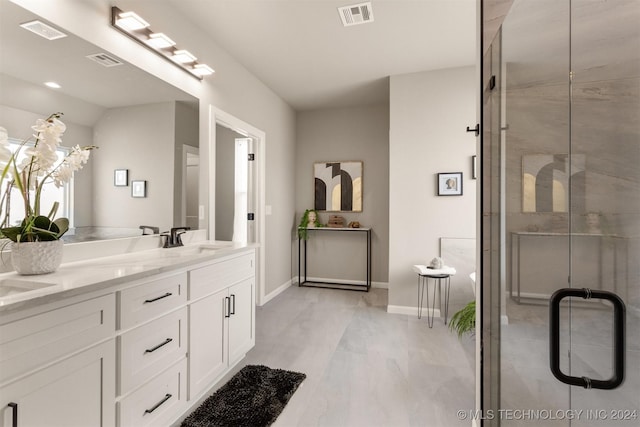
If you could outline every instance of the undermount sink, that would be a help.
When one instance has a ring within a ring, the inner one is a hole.
[[[172,258],[177,257],[184,257],[189,256],[209,253],[213,251],[223,249],[230,248],[233,246],[233,242],[220,242],[218,243],[212,243],[200,244],[192,246],[188,246],[175,248],[170,248],[163,250],[163,256]]]
[[[211,243],[203,244],[199,245],[200,248],[204,250],[211,250],[220,249],[231,248],[234,244],[234,242],[218,242],[216,243]]]
[[[43,289],[54,285],[56,284],[50,283],[40,282],[27,280],[15,279],[5,279],[0,281],[0,297],[4,297],[31,291]]]

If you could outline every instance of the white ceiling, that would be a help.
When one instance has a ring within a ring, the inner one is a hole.
[[[475,0],[372,0],[374,22],[343,28],[337,9],[360,1],[308,0],[153,0],[169,2],[189,20],[206,32],[223,48],[296,110],[352,106],[380,103],[389,100],[388,76],[434,69],[471,65],[475,62]],[[37,17],[6,0],[0,0],[0,87],[5,105],[14,97],[14,107],[45,114],[62,103],[66,115],[74,113],[74,122],[91,125],[103,108],[164,101],[172,99],[194,101],[192,97],[128,64],[108,70],[84,58],[88,54],[99,53],[100,49],[73,36],[49,42],[20,28],[18,24]],[[54,100],[52,90],[42,87],[42,81],[54,80],[64,85]],[[43,111],[20,104],[28,102],[33,104]],[[29,89],[30,97],[22,96]]]
[[[337,8],[362,2],[361,0],[167,0],[180,12],[206,32],[223,48],[294,108],[300,110],[379,103],[388,100],[388,76],[429,70],[469,65],[475,64],[476,0],[372,0],[374,22],[343,28]]]
[[[103,113],[105,108],[178,100],[198,106],[195,98],[138,68],[127,63],[116,67],[106,68],[84,57],[105,51],[73,35],[51,41],[45,39],[21,28],[19,24],[40,18],[7,0],[0,0],[0,101],[4,105],[48,116],[52,111],[63,111],[67,120],[79,124],[92,126]],[[61,89],[53,90],[42,85],[46,81],[54,81],[62,85]]]

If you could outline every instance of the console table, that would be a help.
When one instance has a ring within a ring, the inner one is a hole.
[[[315,281],[307,279],[307,240],[298,238],[298,286],[305,286],[364,291],[368,292],[371,286],[371,266],[372,262],[371,241],[371,228],[354,228],[312,227],[308,227],[307,232],[320,232],[329,235],[336,233],[364,234],[366,238],[366,280],[364,284],[335,281]],[[304,255],[302,255],[302,247],[304,247]]]

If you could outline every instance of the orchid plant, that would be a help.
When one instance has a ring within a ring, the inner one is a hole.
[[[46,119],[38,119],[34,126],[33,143],[31,138],[24,140],[14,152],[10,151],[7,131],[0,126],[0,183],[7,183],[0,199],[0,237],[7,238],[14,242],[30,242],[59,240],[69,227],[68,218],[55,218],[60,203],[55,201],[47,215],[42,215],[40,202],[44,184],[52,182],[58,188],[69,182],[74,172],[80,169],[88,160],[90,152],[96,146],[73,147],[68,155],[60,161],[56,151],[60,145],[66,126],[60,119],[62,113],[54,113]],[[10,225],[11,194],[14,190],[20,193],[24,207],[25,216],[19,225]],[[25,156],[19,159],[21,152]]]

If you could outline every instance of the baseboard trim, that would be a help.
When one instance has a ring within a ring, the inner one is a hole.
[[[259,305],[260,306],[262,306],[269,302],[269,301],[273,299],[283,292],[291,286],[292,286],[292,280],[289,280],[268,294],[264,297]]]
[[[413,316],[418,316],[418,307],[389,305],[387,307],[387,313],[394,314],[399,314]],[[422,309],[422,317],[426,317],[426,316],[431,314],[431,309],[425,308]],[[433,310],[433,317],[440,317],[440,309],[437,308]]]

